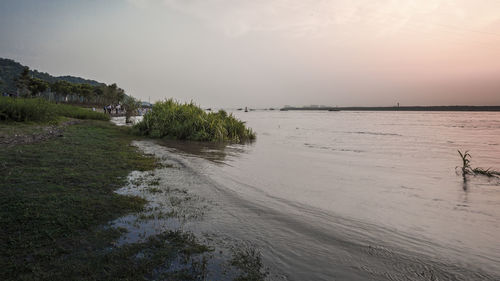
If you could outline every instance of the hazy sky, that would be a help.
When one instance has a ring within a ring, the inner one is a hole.
[[[56,75],[74,75],[109,83],[115,82],[135,97],[153,101],[169,97],[184,101],[192,100],[204,106],[227,107],[243,106],[258,107],[316,104],[347,106],[355,105],[427,105],[471,104],[500,105],[500,0],[494,0],[272,0],[87,0],[0,0],[0,56],[14,59],[33,68]]]

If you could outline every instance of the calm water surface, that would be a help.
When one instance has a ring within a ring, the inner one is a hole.
[[[500,170],[500,113],[400,112],[305,112],[256,111],[234,113],[257,132],[257,141],[247,145],[233,145],[225,147],[185,143],[163,142],[161,147],[189,168],[192,177],[203,178],[204,184],[188,184],[192,190],[216,202],[217,208],[203,223],[193,223],[191,228],[223,233],[249,241],[261,250],[266,265],[277,270],[274,277],[289,280],[500,280],[500,178],[472,177],[466,184],[456,172],[456,166],[461,165],[457,149],[471,151],[473,167],[495,168]]]

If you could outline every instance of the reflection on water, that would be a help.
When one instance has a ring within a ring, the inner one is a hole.
[[[248,149],[254,142],[250,141],[244,144],[229,144],[210,142],[181,141],[165,139],[160,139],[156,141],[162,145],[174,149],[179,153],[186,155],[190,155],[203,158],[212,162],[219,164],[228,164],[224,161],[227,156],[234,157],[238,157],[238,154],[247,153]],[[131,126],[142,120],[143,116],[135,116],[131,118],[131,123],[125,123],[125,117],[112,117],[111,122],[119,126]]]
[[[500,168],[500,113],[399,112],[265,112],[234,113],[257,132],[257,141],[249,145],[220,145],[163,141],[148,146],[153,153],[177,159],[190,173],[183,180],[186,189],[215,204],[204,220],[189,227],[203,231],[222,233],[250,241],[259,247],[267,265],[283,273],[282,279],[298,280],[500,280],[500,178],[470,177],[465,180],[454,168],[461,163],[456,149],[469,150],[472,155],[472,166]]]
[[[160,144],[167,147],[175,149],[179,153],[186,155],[196,156],[210,161],[219,164],[228,164],[226,160],[227,157],[231,157],[233,159],[238,158],[240,154],[247,153],[247,146],[253,145],[252,143],[242,144],[230,144],[207,142],[184,141],[170,140],[163,139],[156,141]]]

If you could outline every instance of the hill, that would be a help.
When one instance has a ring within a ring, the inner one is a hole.
[[[15,79],[20,75],[23,70],[25,66],[15,61],[10,59],[0,58],[0,93],[6,92],[10,93],[12,92],[16,92]],[[53,83],[59,81],[64,81],[72,83],[81,84],[88,84],[94,86],[102,86],[106,84],[94,80],[90,80],[79,77],[69,76],[53,76],[47,73],[36,70],[30,70],[30,76],[41,79],[50,83]]]

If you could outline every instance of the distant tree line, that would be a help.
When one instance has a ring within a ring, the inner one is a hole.
[[[0,84],[0,93],[14,93],[18,90],[15,84],[15,79],[20,76],[23,71],[25,66],[13,60],[4,58],[0,58],[0,81],[4,82]],[[71,83],[80,84],[89,84],[93,86],[101,86],[105,84],[94,80],[86,79],[79,77],[64,75],[66,76],[53,76],[45,72],[40,72],[35,69],[29,71],[29,74],[31,77],[40,79],[49,83],[53,83],[57,81],[66,81]]]
[[[32,76],[28,67],[24,67],[24,68],[20,75],[15,80],[15,84],[17,88],[17,94],[22,97],[26,98],[31,97],[43,97],[49,100],[58,102],[73,103],[96,105],[117,104],[125,99],[126,95],[124,90],[120,88],[114,83],[110,85],[101,84],[93,85],[85,83],[73,83],[62,80],[56,81],[51,83],[41,79]]]

